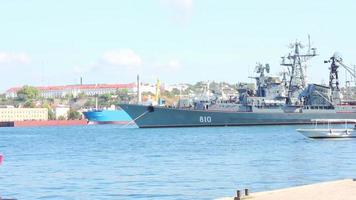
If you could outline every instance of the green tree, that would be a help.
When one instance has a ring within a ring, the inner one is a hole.
[[[58,120],[66,120],[64,116],[60,116],[59,115]]]
[[[112,94],[103,94],[99,96],[98,101],[99,106],[103,106],[107,107],[111,105],[113,102]]]
[[[174,89],[170,92],[174,95],[180,95],[181,91],[179,89],[175,88],[172,88]]]
[[[70,101],[74,99],[74,98],[73,94],[69,93],[71,94],[66,94],[64,97],[64,99],[66,99]]]
[[[29,100],[28,100],[24,103],[23,107],[26,108],[35,108],[36,106],[33,100],[31,99]]]
[[[12,100],[7,99],[5,95],[6,94],[1,94],[0,97],[0,103],[1,105],[5,105],[10,104],[10,100],[11,102]]]
[[[87,97],[87,96],[84,92],[80,92],[82,93],[79,93],[77,97],[80,99],[86,99]]]
[[[156,95],[151,92],[142,92],[142,96],[150,96],[148,95],[152,96]]]
[[[110,100],[112,95],[110,94],[103,94],[98,97],[104,101],[109,101]]]
[[[19,100],[23,101],[32,100],[38,99],[40,95],[40,91],[36,88],[31,86],[24,85],[26,86],[24,86],[17,92],[17,96]]]
[[[68,112],[68,119],[70,120],[74,120],[81,119],[81,114],[77,111],[73,109],[70,109]]]
[[[84,107],[95,107],[95,99],[91,98],[88,98],[84,104]]]
[[[128,89],[120,89],[116,91],[116,93],[118,97],[118,101],[129,101],[130,99],[130,97],[128,93],[129,93]]]
[[[168,91],[165,91],[160,94],[165,97],[172,98],[174,97],[174,94],[173,93]]]
[[[49,104],[47,103],[49,102],[45,102],[42,106],[43,108],[47,108],[48,110],[48,119],[51,120],[55,120],[56,118],[55,114],[53,110]]]
[[[56,118],[55,114],[52,109],[48,109],[48,119],[51,120],[55,120]]]

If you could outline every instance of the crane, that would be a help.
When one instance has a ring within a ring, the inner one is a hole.
[[[333,55],[329,60],[325,60],[324,63],[331,63],[330,69],[329,82],[329,86],[331,90],[333,99],[336,101],[341,101],[340,98],[339,77],[339,69],[340,67],[344,68],[349,75],[355,80],[356,78],[356,74],[355,69],[354,69],[343,63],[343,60],[340,54],[336,52]]]

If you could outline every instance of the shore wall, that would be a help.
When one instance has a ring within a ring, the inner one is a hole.
[[[87,125],[87,120],[46,120],[42,121],[18,121],[6,122],[2,122],[0,123],[0,127],[27,127],[46,126],[70,126],[83,125]]]
[[[14,127],[22,127],[39,126],[68,126],[83,125],[87,125],[87,121],[85,120],[48,120],[46,121],[18,121],[14,122]]]

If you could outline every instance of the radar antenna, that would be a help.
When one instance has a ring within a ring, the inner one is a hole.
[[[266,89],[267,83],[267,77],[265,76],[265,72],[268,73],[270,73],[270,65],[268,64],[262,65],[264,64],[258,63],[257,64],[255,68],[255,72],[260,75],[257,77],[250,77],[248,78],[252,78],[256,79],[257,89],[257,95],[261,97],[264,97],[266,94],[265,87]]]
[[[262,77],[263,77],[266,70],[266,73],[269,73],[270,71],[270,66],[269,64],[265,64],[265,65],[264,67],[261,63],[257,63],[257,64],[255,68],[255,72],[261,75],[259,76]]]

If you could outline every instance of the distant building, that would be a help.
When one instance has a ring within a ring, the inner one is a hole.
[[[145,92],[155,94],[156,92],[156,84],[142,83],[141,82],[140,88],[141,92]],[[137,91],[137,89],[133,90],[136,91]]]
[[[36,87],[40,92],[41,96],[45,98],[59,98],[64,97],[67,95],[71,95],[75,97],[82,93],[88,96],[102,95],[103,94],[113,93],[120,89],[128,89],[129,93],[134,93],[136,89],[136,84],[134,83],[131,83],[127,84],[95,84],[77,85],[55,86],[46,86]],[[17,92],[22,88],[20,87],[15,87],[8,89],[5,93],[6,97],[9,98],[13,98],[17,97]]]
[[[61,118],[68,119],[68,111],[71,109],[67,106],[66,106],[60,105],[62,106],[58,106],[54,109],[55,115],[55,117],[57,120]]]
[[[0,108],[0,122],[19,121],[42,120],[48,120],[48,109],[46,108],[18,108],[8,107],[6,108]]]
[[[165,83],[164,88],[164,90],[171,92],[175,89],[180,90],[178,91],[183,91],[187,89],[189,86],[188,84],[176,84],[166,85]]]

